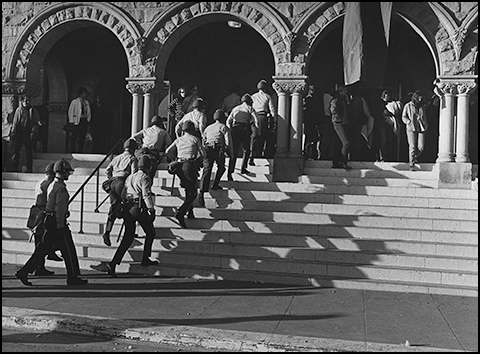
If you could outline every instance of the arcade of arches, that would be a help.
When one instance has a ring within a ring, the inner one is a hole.
[[[277,149],[274,165],[274,180],[296,181],[303,170],[302,146],[303,124],[302,100],[307,84],[313,84],[320,95],[330,88],[343,85],[342,32],[344,3],[288,3],[305,4],[276,8],[270,3],[219,3],[163,3],[155,14],[150,6],[143,10],[144,18],[138,20],[139,12],[129,12],[107,3],[84,3],[63,3],[49,8],[47,4],[23,29],[11,49],[7,66],[4,61],[2,83],[3,117],[12,112],[21,93],[31,94],[35,103],[48,122],[43,148],[45,152],[68,152],[64,126],[68,103],[75,97],[77,88],[84,85],[88,90],[87,99],[92,103],[98,93],[113,112],[112,118],[97,125],[104,143],[96,146],[94,153],[107,153],[116,142],[147,126],[162,101],[181,86],[188,88],[197,84],[201,97],[207,101],[207,117],[211,120],[215,109],[219,108],[233,82],[238,83],[241,93],[255,93],[257,81],[266,79],[278,108]],[[426,24],[418,24],[418,14],[399,7],[393,11],[385,76],[382,87],[366,87],[361,94],[368,100],[377,97],[382,88],[391,88],[398,99],[417,89],[424,91],[429,98],[437,95],[437,103],[428,111],[429,123],[426,149],[419,162],[459,164],[478,164],[478,105],[476,84],[478,71],[477,46],[477,9],[473,8],[462,20],[467,25],[456,31],[464,37],[455,43],[454,36],[449,37],[453,44],[442,44],[439,38],[450,30],[440,6],[430,9],[424,2],[419,8],[437,21],[440,30],[433,30]],[[398,161],[408,161],[406,140],[404,136],[404,143]],[[241,28],[231,28],[226,24],[230,19],[241,23]],[[471,66],[463,71],[458,70],[468,62]]]

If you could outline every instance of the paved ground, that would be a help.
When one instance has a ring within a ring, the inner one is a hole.
[[[220,281],[199,281],[181,278],[144,277],[121,274],[115,279],[96,271],[82,273],[90,280],[88,285],[77,287],[66,286],[64,269],[48,268],[56,271],[56,275],[42,278],[31,276],[33,287],[26,287],[13,276],[18,266],[2,264],[2,326],[12,328],[19,327],[150,341],[164,344],[227,351],[471,351],[478,352],[478,298],[354,290],[318,288]]]

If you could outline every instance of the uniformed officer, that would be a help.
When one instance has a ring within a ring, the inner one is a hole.
[[[254,109],[252,106],[253,102],[252,98],[248,93],[242,96],[242,104],[234,107],[227,120],[226,125],[231,131],[233,150],[233,154],[230,158],[228,169],[227,178],[229,181],[233,181],[232,174],[234,172],[237,156],[237,155],[241,146],[243,150],[243,160],[241,170],[242,175],[251,173],[247,169],[248,160],[251,152],[250,146],[251,126],[253,122],[255,129],[260,129],[259,123]]]
[[[166,153],[167,157],[172,161],[177,161],[180,165],[176,173],[179,177],[181,182],[181,186],[185,188],[185,198],[184,202],[175,214],[175,216],[183,228],[187,228],[184,217],[188,211],[188,218],[194,218],[193,209],[193,204],[197,195],[198,173],[199,167],[206,155],[206,153],[200,139],[194,135],[195,131],[194,125],[191,121],[187,121],[182,124],[183,135],[179,137],[167,148]]]
[[[232,157],[233,153],[233,148],[231,142],[231,138],[230,131],[226,125],[226,116],[223,110],[217,109],[213,116],[215,122],[207,126],[202,136],[203,140],[202,141],[206,152],[206,156],[203,162],[203,170],[200,185],[200,191],[198,199],[200,206],[205,206],[204,193],[209,191],[210,186],[211,174],[214,162],[217,164],[217,172],[211,189],[216,190],[223,189],[219,184],[221,178],[226,170],[225,165],[225,153]]]
[[[167,147],[171,144],[172,140],[165,128],[161,117],[154,115],[151,120],[151,126],[142,130],[135,134],[130,138],[136,141],[140,147],[135,153],[138,160],[141,156],[146,155],[150,158],[152,167],[150,174],[153,183],[154,178],[157,171],[157,167],[161,160]]]
[[[122,200],[121,195],[126,178],[131,174],[137,172],[138,168],[138,164],[137,159],[134,154],[137,144],[133,139],[127,139],[124,144],[124,152],[112,159],[106,169],[106,176],[111,180],[110,189],[110,203],[111,205],[108,214],[105,232],[103,236],[104,243],[108,246],[111,246],[110,234],[117,216],[117,212]]]
[[[113,277],[117,276],[115,269],[117,265],[121,263],[122,259],[134,240],[136,224],[137,220],[146,234],[141,265],[144,266],[150,266],[160,264],[157,260],[153,261],[149,258],[151,254],[152,247],[155,236],[154,222],[155,214],[154,195],[151,190],[152,185],[152,181],[149,175],[152,168],[151,160],[146,156],[142,156],[138,162],[138,171],[128,176],[125,181],[124,187],[122,191],[122,199],[125,204],[125,211],[122,216],[125,223],[125,233],[119,246],[112,260],[106,266],[108,274]]]
[[[31,229],[34,237],[36,248],[41,244],[45,230],[43,226],[44,213],[47,202],[47,187],[53,182],[55,177],[54,168],[54,163],[50,163],[45,168],[45,177],[36,184],[35,189],[36,201],[35,206],[38,213],[35,218],[33,226]],[[43,259],[37,267],[34,274],[38,276],[53,275],[54,271],[50,271],[45,268],[45,260]],[[62,259],[55,254],[54,248],[48,252],[47,259],[57,261],[62,261]]]
[[[71,232],[68,225],[67,220],[70,214],[68,209],[69,195],[65,182],[73,170],[68,161],[61,159],[55,163],[54,167],[55,177],[54,181],[48,186],[44,225],[46,232],[44,235],[43,242],[38,246],[33,254],[26,263],[15,275],[24,285],[33,285],[28,280],[28,274],[38,267],[44,257],[53,247],[57,246],[61,251],[65,264],[67,272],[67,285],[82,285],[89,282],[85,279],[79,278],[80,270],[76,251]]]
[[[257,85],[258,92],[252,95],[253,104],[252,105],[256,112],[259,122],[260,129],[254,130],[251,139],[251,153],[249,165],[255,166],[254,157],[263,157],[268,155],[267,150],[270,154],[273,149],[271,139],[267,139],[269,130],[272,130],[276,124],[276,111],[271,97],[267,90],[268,86],[266,80],[261,80]]]
[[[175,129],[176,134],[177,138],[182,135],[183,131],[182,127],[184,122],[188,121],[192,122],[194,126],[194,130],[193,135],[194,135],[201,139],[201,135],[202,135],[206,127],[207,123],[207,117],[205,113],[206,105],[205,101],[201,98],[197,98],[193,104],[193,111],[184,115],[180,121],[176,124]]]

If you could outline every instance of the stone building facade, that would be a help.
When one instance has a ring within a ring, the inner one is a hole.
[[[127,126],[126,133],[133,133],[147,126],[158,105],[179,83],[172,83],[172,78],[183,70],[168,61],[186,38],[196,32],[209,39],[206,26],[234,20],[255,33],[258,45],[268,49],[253,48],[236,53],[237,58],[242,52],[264,53],[268,64],[259,77],[251,77],[252,83],[266,78],[273,89],[278,107],[277,148],[273,169],[275,181],[296,181],[303,170],[302,145],[302,98],[310,81],[321,87],[330,70],[322,58],[331,54],[327,41],[338,42],[333,33],[339,33],[345,10],[344,2],[37,2],[2,2],[2,118],[5,122],[18,103],[18,95],[26,93],[31,95],[48,109],[49,119],[48,136],[49,152],[63,152],[65,135],[62,129],[69,101],[75,97],[76,88],[82,85],[97,91],[102,80],[103,89],[117,113],[126,117],[117,124]],[[435,161],[447,185],[466,182],[471,174],[471,145],[478,149],[478,135],[473,136],[471,108],[476,101],[478,66],[478,2],[393,2],[392,22],[413,33],[429,55],[417,59],[421,67],[424,60],[432,69],[431,76],[416,75],[422,80],[410,79],[413,85],[426,91],[430,90],[439,96],[438,123],[435,127],[436,142]],[[89,37],[92,48],[96,48],[97,32],[111,53],[115,52],[114,58],[92,57],[87,47],[74,54],[76,42],[81,43],[79,37],[67,37],[77,33]],[[111,80],[86,73],[82,82],[74,68],[84,68],[79,60],[83,55],[90,68],[101,65],[99,72],[111,70],[118,63],[119,70],[112,71]],[[109,87],[105,81],[110,81],[127,92]],[[248,81],[243,91],[251,91],[256,88]],[[340,81],[329,78],[324,88]],[[227,60],[231,63],[230,72],[235,70],[234,60]],[[250,63],[264,61],[253,56]],[[404,50],[411,50],[407,42],[403,42]],[[123,133],[116,133],[118,137],[125,137],[125,128]],[[214,81],[212,86],[219,86],[222,82]],[[338,56],[331,65],[338,65]],[[191,58],[201,57],[201,52]]]

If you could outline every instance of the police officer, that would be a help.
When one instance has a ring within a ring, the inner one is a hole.
[[[35,242],[35,246],[37,247],[41,244],[45,230],[43,226],[44,213],[47,202],[47,187],[53,182],[55,177],[54,168],[54,163],[50,163],[45,168],[45,177],[36,184],[35,189],[36,201],[35,206],[37,210],[38,214],[36,215],[32,230]],[[34,274],[38,276],[53,275],[54,271],[50,271],[45,268],[45,259],[38,264]],[[48,251],[47,259],[55,261],[63,261],[53,250]]]
[[[113,277],[117,276],[115,269],[118,264],[120,264],[125,254],[131,245],[134,239],[136,223],[138,221],[146,235],[141,266],[150,266],[160,264],[157,260],[153,261],[149,259],[151,252],[155,234],[154,224],[155,214],[154,195],[151,190],[152,185],[152,181],[149,175],[152,168],[151,160],[146,156],[142,156],[138,162],[138,171],[128,176],[125,182],[122,192],[122,198],[125,204],[125,211],[123,216],[125,224],[125,233],[121,242],[112,260],[106,266],[108,274]]]
[[[192,122],[194,126],[194,130],[193,135],[197,136],[200,140],[207,124],[207,117],[205,113],[206,105],[205,101],[201,98],[197,98],[193,104],[193,111],[184,115],[180,121],[177,124],[175,128],[176,136],[179,137],[183,132],[182,126],[184,122],[188,121]]]
[[[257,85],[258,92],[252,95],[253,104],[252,105],[257,114],[260,128],[252,132],[251,143],[251,153],[249,165],[255,166],[254,157],[263,157],[271,153],[273,148],[271,139],[267,139],[269,130],[274,130],[276,123],[276,111],[271,97],[267,90],[268,86],[266,80],[261,80]]]
[[[124,144],[124,152],[112,159],[106,169],[106,176],[111,180],[109,196],[110,194],[110,201],[111,205],[108,214],[105,233],[104,232],[103,239],[106,246],[111,246],[110,234],[117,216],[117,211],[122,201],[121,194],[125,183],[125,179],[131,174],[137,172],[138,168],[138,164],[137,159],[134,154],[137,144],[133,139],[127,139]]]
[[[137,150],[135,154],[138,160],[141,156],[146,155],[150,158],[152,167],[150,174],[151,180],[153,182],[157,169],[158,164],[160,163],[166,148],[171,144],[172,140],[165,128],[163,124],[163,119],[155,114],[151,120],[151,126],[142,130],[134,135],[130,138],[136,141],[141,148]]]
[[[225,124],[226,120],[226,116],[223,110],[217,109],[213,116],[215,122],[207,126],[202,136],[203,138],[203,145],[206,152],[206,156],[203,162],[203,170],[200,185],[200,191],[198,199],[200,206],[205,206],[204,193],[209,191],[212,169],[214,161],[217,165],[217,172],[211,189],[216,190],[223,189],[219,184],[221,178],[226,170],[225,165],[225,153],[232,157],[233,151],[230,132],[228,128]]]
[[[177,138],[166,150],[166,154],[169,159],[173,161],[177,161],[181,166],[178,168],[177,173],[181,182],[181,186],[185,188],[186,197],[184,202],[175,214],[175,216],[183,228],[187,228],[184,217],[188,211],[188,218],[194,218],[193,209],[193,204],[197,195],[198,172],[200,165],[205,157],[206,153],[201,141],[195,134],[195,126],[191,121],[187,121],[182,124],[183,135]]]
[[[54,164],[55,180],[47,187],[47,201],[45,213],[44,227],[46,232],[41,243],[27,262],[15,275],[24,285],[33,285],[28,280],[28,274],[38,267],[47,253],[56,246],[60,249],[64,260],[67,272],[67,285],[82,285],[89,282],[85,279],[79,278],[80,270],[76,251],[71,232],[67,223],[67,219],[70,214],[68,208],[69,194],[67,190],[65,182],[73,170],[68,161],[61,159]]]
[[[252,107],[253,103],[252,97],[248,94],[242,96],[242,104],[234,107],[227,120],[226,125],[231,131],[233,150],[233,154],[230,158],[228,169],[227,178],[229,181],[233,181],[232,174],[234,172],[237,156],[237,155],[241,146],[243,150],[243,160],[241,170],[241,174],[248,174],[251,172],[247,170],[247,164],[251,151],[250,147],[251,131],[252,122],[256,130],[260,129],[259,123],[254,108]]]

